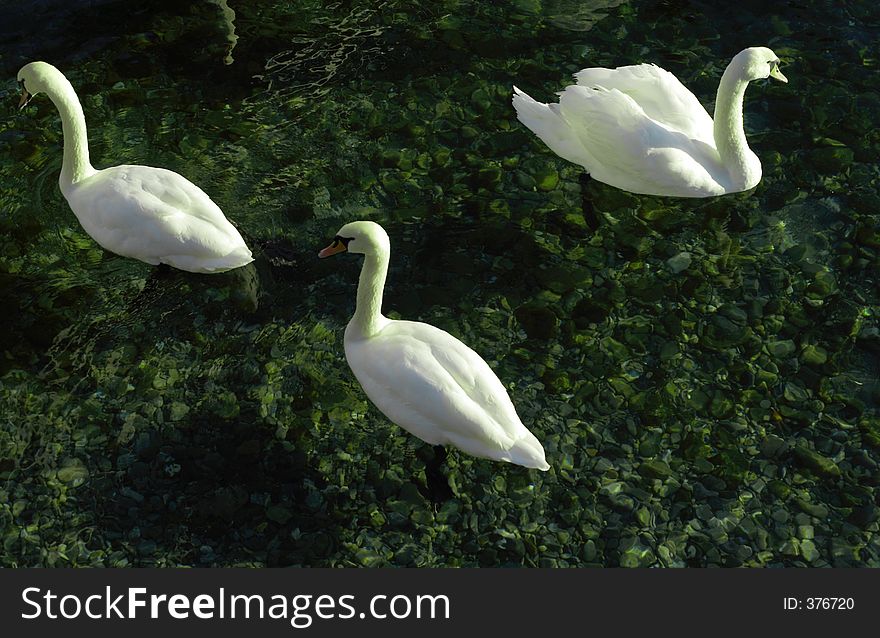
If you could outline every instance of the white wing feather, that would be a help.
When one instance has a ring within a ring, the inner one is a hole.
[[[431,444],[450,444],[476,456],[516,462],[531,467],[547,468],[542,449],[539,458],[531,451],[538,443],[522,423],[502,383],[484,360],[465,344],[444,331],[425,323],[393,320],[381,332],[366,339],[345,341],[346,356],[352,370],[368,396],[384,414],[396,424]],[[529,452],[522,449],[527,441]]]
[[[579,85],[589,87],[602,87],[608,89],[616,89],[632,98],[642,109],[647,116],[668,127],[714,147],[713,120],[694,94],[685,87],[673,74],[653,64],[640,64],[609,69],[605,68],[592,68],[584,69],[574,75]]]
[[[210,272],[240,266],[252,261],[251,255],[239,233],[228,221],[218,206],[197,186],[175,172],[160,168],[132,165],[123,165],[103,170],[71,187],[65,194],[72,209],[87,232],[103,247],[122,256],[133,257],[152,264],[165,263],[194,272]]]
[[[616,89],[590,88],[573,84],[560,93],[559,109],[562,119],[568,124],[570,132],[579,142],[601,161],[587,167],[596,179],[632,192],[648,194],[687,196],[723,194],[725,189],[719,182],[725,179],[726,173],[714,148],[681,132],[670,129],[647,115],[642,107],[631,97]]]

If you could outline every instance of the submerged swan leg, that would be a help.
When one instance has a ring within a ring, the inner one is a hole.
[[[582,210],[584,219],[588,227],[591,231],[595,231],[599,225],[599,221],[594,210],[593,204],[588,193],[588,188],[592,178],[588,172],[580,173],[579,180],[581,188],[582,202]]]
[[[448,478],[442,467],[447,458],[447,452],[445,447],[441,445],[433,445],[430,457],[424,459],[425,465],[426,487],[427,494],[422,494],[434,505],[435,509],[440,507],[446,501],[452,499],[454,495],[450,486]],[[427,456],[427,454],[421,455],[420,456]]]

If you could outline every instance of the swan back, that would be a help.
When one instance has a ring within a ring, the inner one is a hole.
[[[358,338],[353,331],[346,330],[345,351],[349,365],[371,401],[396,424],[430,444],[451,445],[477,457],[506,461],[543,470],[549,469],[542,446],[520,420],[505,388],[486,362],[475,352],[450,334],[426,323],[405,321],[390,321],[379,333],[367,339]]]
[[[65,189],[64,194],[71,208],[88,234],[103,247],[119,255],[138,259],[153,265],[164,263],[189,272],[212,273],[237,268],[253,261],[252,255],[237,229],[228,221],[219,207],[199,187],[175,172],[160,168],[136,165],[122,165],[98,171],[92,176]]]

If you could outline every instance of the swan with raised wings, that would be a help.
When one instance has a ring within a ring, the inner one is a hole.
[[[746,88],[751,81],[768,77],[787,82],[779,67],[779,58],[767,47],[751,47],[734,56],[723,74],[717,91],[714,120],[690,91],[672,74],[655,65],[645,64],[615,68],[587,68],[576,74],[577,83],[562,90],[558,104],[541,104],[514,86],[513,104],[519,119],[561,157],[584,167],[594,179],[630,192],[653,195],[685,197],[706,197],[749,190],[758,184],[762,175],[761,162],[747,144],[743,124],[743,101]]]

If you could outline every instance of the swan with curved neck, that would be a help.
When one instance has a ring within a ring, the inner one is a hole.
[[[561,91],[559,104],[541,104],[514,86],[513,102],[519,119],[561,157],[581,165],[597,180],[631,192],[662,196],[705,197],[750,190],[761,180],[761,163],[748,145],[743,126],[743,102],[746,88],[751,81],[771,77],[783,82],[788,81],[779,70],[779,58],[767,47],[751,47],[737,54],[726,68],[717,91],[714,121],[691,92],[670,73],[654,65],[644,64],[613,69],[587,68],[576,74],[577,83]]]
[[[138,165],[122,165],[100,170],[94,168],[90,162],[85,117],[79,100],[71,84],[59,70],[46,62],[33,62],[24,66],[17,75],[23,93],[19,107],[23,108],[37,93],[45,93],[57,108],[61,119],[64,143],[62,168],[59,179],[60,190],[86,232],[100,245],[111,252],[155,265],[162,263],[190,272],[215,273],[239,267],[253,261],[251,253],[238,231],[226,218],[220,209],[201,189],[177,173],[164,169]]]
[[[520,420],[504,386],[486,362],[474,351],[447,332],[425,323],[389,319],[381,314],[382,297],[389,264],[390,242],[385,230],[375,222],[359,221],[343,225],[330,245],[318,254],[322,258],[346,251],[365,255],[358,286],[356,310],[345,331],[344,344],[347,362],[368,397],[390,420],[431,445],[451,445],[473,456],[507,462],[542,470],[550,469],[542,445]]]

